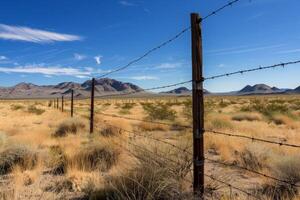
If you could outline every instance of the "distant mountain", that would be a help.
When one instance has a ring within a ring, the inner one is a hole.
[[[285,91],[276,87],[271,87],[265,84],[257,84],[252,86],[248,85],[244,87],[244,88],[239,91],[235,92],[240,95],[243,94],[264,94],[281,93]]]
[[[70,94],[73,89],[75,96],[80,97],[86,97],[90,95],[91,85],[91,81],[89,80],[81,84],[73,82],[65,82],[54,85],[40,86],[29,83],[20,83],[12,87],[0,87],[0,98],[45,98],[58,97],[64,95]],[[114,94],[124,92],[132,92],[143,91],[140,87],[131,83],[125,83],[112,79],[105,78],[103,79],[95,79],[95,96],[99,96],[105,94]]]
[[[180,87],[169,91],[163,92],[160,93],[169,94],[191,94],[192,92],[193,91],[185,87]],[[211,92],[208,92],[208,91],[204,89],[204,94],[208,94]]]

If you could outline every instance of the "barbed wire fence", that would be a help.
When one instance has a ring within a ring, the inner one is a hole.
[[[96,97],[99,99],[105,99],[128,96],[141,93],[169,88],[187,84],[192,84],[192,90],[193,126],[176,124],[176,126],[185,129],[193,130],[193,146],[192,150],[180,147],[173,143],[153,136],[139,133],[135,131],[125,129],[119,126],[113,125],[104,120],[103,123],[108,126],[113,127],[123,132],[130,134],[132,138],[140,137],[167,145],[191,157],[193,164],[191,168],[193,180],[183,178],[192,185],[195,197],[203,198],[205,194],[205,177],[206,177],[223,185],[229,187],[230,191],[235,190],[244,194],[253,199],[262,199],[258,195],[234,185],[226,181],[205,173],[204,169],[205,163],[210,163],[216,165],[244,171],[297,188],[300,188],[300,185],[290,180],[285,180],[233,163],[229,163],[207,157],[204,151],[204,134],[211,134],[217,136],[221,136],[238,139],[246,140],[250,142],[254,142],[265,143],[281,147],[292,148],[296,149],[300,148],[300,144],[293,144],[285,142],[280,142],[251,136],[244,134],[228,132],[204,128],[204,94],[203,83],[207,81],[237,75],[241,75],[252,72],[289,66],[299,64],[300,60],[289,61],[266,66],[261,66],[249,68],[227,73],[204,77],[202,73],[203,68],[202,57],[202,47],[201,24],[211,17],[242,0],[233,0],[213,11],[201,18],[195,13],[191,14],[191,26],[186,27],[169,39],[150,49],[140,56],[132,60],[125,65],[115,68],[97,78],[105,78],[112,74],[125,70],[134,64],[140,61],[162,48],[175,41],[186,33],[191,31],[192,39],[192,65],[193,75],[192,79],[174,83],[134,91],[100,95]],[[98,114],[104,117],[108,117],[132,121],[136,121],[172,127],[175,123],[170,123],[143,119],[139,119],[101,112],[95,111],[94,106],[95,77],[91,82],[91,98],[85,98],[91,100],[90,109],[90,133],[94,132],[94,114]],[[139,144],[137,140],[128,141],[129,145],[159,157],[163,160],[170,162],[176,163],[176,161],[150,150],[143,145]],[[59,109],[64,113],[64,97],[62,96],[60,105],[59,98],[53,99],[52,104],[54,108]],[[72,90],[70,100],[71,101],[70,108],[71,117],[74,117],[74,90]],[[117,145],[121,147],[133,156],[142,159],[128,148],[120,143],[114,142]]]

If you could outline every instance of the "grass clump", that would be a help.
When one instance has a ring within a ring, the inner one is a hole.
[[[98,144],[89,144],[84,146],[80,149],[78,153],[73,156],[70,161],[71,165],[78,169],[85,171],[89,171],[98,170],[104,172],[108,171],[117,161],[119,156],[120,152],[111,145],[107,145],[96,143]]]
[[[66,170],[67,163],[67,159],[65,154],[63,150],[60,146],[56,145],[55,146],[51,146],[49,150],[49,159],[46,160],[46,166],[49,168],[48,173],[52,174],[57,175],[65,174]]]
[[[111,126],[106,126],[100,130],[100,135],[104,136],[105,137],[116,136],[121,134],[121,130],[119,128]]]
[[[14,105],[11,105],[11,110],[13,110],[14,111],[23,109],[25,107],[22,105],[16,104],[12,104]]]
[[[169,151],[165,156],[173,158],[179,163],[174,164],[169,162],[165,162],[160,156],[156,156],[145,151],[139,151],[135,151],[137,155],[136,157],[140,158],[137,166],[124,175],[115,177],[109,180],[104,190],[94,191],[91,195],[91,199],[139,199],[158,199],[162,200],[173,199],[187,199],[183,188],[181,184],[186,175],[190,169],[190,165],[191,163],[179,156],[178,161],[174,156],[179,154]],[[156,153],[157,149],[152,151]],[[184,174],[180,172],[185,171]]]
[[[271,170],[271,172],[272,176],[276,177],[280,180],[282,180],[286,181],[286,183],[279,181],[272,181],[265,184],[263,186],[261,193],[273,199],[294,199],[298,194],[298,188],[295,186],[300,184],[300,156],[289,156],[285,155],[284,157],[280,157],[277,161],[273,163]]]
[[[63,137],[67,135],[68,133],[75,134],[81,129],[83,129],[85,128],[85,124],[80,120],[75,118],[71,118],[64,121],[60,124],[59,125],[53,135],[55,137]]]
[[[170,107],[165,104],[161,103],[159,103],[155,105],[151,104],[143,104],[143,108],[146,112],[148,116],[148,118],[152,120],[156,119],[161,120],[168,120],[172,121],[175,119],[176,115],[176,111],[172,110]]]
[[[0,174],[3,175],[10,173],[15,166],[19,166],[22,170],[31,169],[34,167],[37,162],[37,153],[32,150],[26,147],[22,146],[12,146],[4,148],[4,150],[0,152]]]
[[[241,165],[249,169],[258,171],[262,169],[265,167],[268,161],[269,157],[269,150],[264,147],[254,144],[246,146],[243,150],[239,151],[241,152],[236,152],[238,156],[238,161],[240,164]]]
[[[212,129],[232,129],[233,127],[233,125],[228,120],[224,118],[225,119],[221,118],[216,118],[211,121],[211,125]]]
[[[46,111],[43,109],[38,108],[34,105],[29,105],[31,106],[28,106],[27,111],[28,113],[37,114],[35,115],[40,115],[44,113]]]
[[[237,121],[260,121],[261,119],[260,115],[259,114],[251,113],[240,113],[238,114],[237,114],[233,116],[232,115],[232,120]]]

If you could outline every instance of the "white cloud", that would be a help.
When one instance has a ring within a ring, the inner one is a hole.
[[[59,41],[74,41],[83,39],[79,36],[67,34],[63,34],[59,33],[46,31],[38,29],[33,29],[28,27],[18,26],[14,26],[2,24],[0,24],[0,39],[11,40],[16,40],[29,42],[38,43],[47,43]]]
[[[120,4],[124,6],[136,6],[136,4],[123,0],[118,2],[120,3]]]
[[[217,66],[221,68],[225,67],[225,64],[220,64]]]
[[[74,53],[74,59],[80,61],[85,59],[86,57],[86,56],[82,54]]]
[[[299,53],[300,51],[300,49],[293,49],[289,50],[281,51],[277,52],[277,54],[286,54],[295,53]]]
[[[129,79],[138,80],[158,80],[158,77],[150,76],[134,76],[136,77],[132,77]]]
[[[75,68],[69,67],[49,66],[49,67],[41,65],[28,65],[28,66],[8,67],[0,67],[0,72],[7,73],[14,73],[33,74],[41,74],[47,76],[70,76],[81,77],[85,76],[86,77],[91,76],[93,72],[89,71],[82,70]]]
[[[158,69],[172,69],[182,66],[182,63],[163,63],[159,65],[155,68]]]
[[[101,64],[101,60],[102,56],[98,55],[99,56],[95,56],[94,58],[97,64],[100,65]]]
[[[5,56],[1,56],[0,54],[0,62],[2,60],[6,60],[8,58]]]

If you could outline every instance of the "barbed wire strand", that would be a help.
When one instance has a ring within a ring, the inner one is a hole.
[[[135,91],[128,92],[124,93],[112,94],[103,95],[99,96],[96,96],[96,98],[110,97],[114,97],[127,95],[139,93],[147,91],[162,89],[173,87],[186,84],[192,82],[192,80],[189,80],[185,81],[172,84],[160,86],[150,88],[142,89]]]
[[[238,166],[240,165],[231,164],[215,160],[205,157],[205,160],[209,161],[209,162],[218,164],[229,167],[234,168],[235,168],[247,171],[264,177],[280,182],[291,185],[291,186],[300,187],[299,185],[283,180],[279,179],[263,173],[250,169],[246,167]],[[130,131],[119,127],[117,126],[106,123],[107,125],[121,130],[125,132],[130,133],[136,136],[142,137],[160,142],[166,144],[183,152],[186,153],[190,154],[191,156],[194,154],[186,149],[183,149],[169,142],[153,137],[140,134],[134,131]]]
[[[247,69],[243,70],[236,71],[234,72],[226,73],[218,75],[208,77],[204,78],[204,80],[208,80],[215,79],[223,77],[226,77],[238,74],[242,74],[257,71],[264,70],[272,68],[283,67],[290,65],[292,65],[300,63],[300,60],[294,60],[296,61],[292,61],[283,63],[273,64],[275,65],[263,66],[262,68],[262,66],[254,68]]]
[[[277,142],[260,138],[253,137],[244,135],[228,133],[223,132],[219,131],[212,130],[206,129],[205,132],[215,134],[227,136],[232,137],[241,138],[254,141],[267,143],[271,144],[275,144],[281,146],[285,146],[295,148],[300,148],[300,145],[286,143],[284,142]]]
[[[110,117],[123,119],[137,121],[144,122],[148,123],[157,124],[168,126],[175,127],[188,128],[192,128],[192,126],[182,125],[174,124],[163,122],[154,121],[150,120],[145,120],[133,118],[122,116],[111,114],[104,113],[99,111],[97,111],[96,114],[100,114],[101,115]]]
[[[123,66],[116,68],[104,74],[99,76],[99,78],[102,78],[114,73],[127,69],[127,68],[143,59],[154,52],[167,45],[171,43],[177,39],[192,28],[190,27],[192,26],[188,26],[169,39],[165,41],[160,44],[149,50],[145,53],[139,57],[131,61],[127,64]],[[241,0],[233,0],[221,7],[213,11],[204,17],[202,18],[201,22],[202,22],[212,16],[215,15],[223,10],[228,7],[231,6]]]

